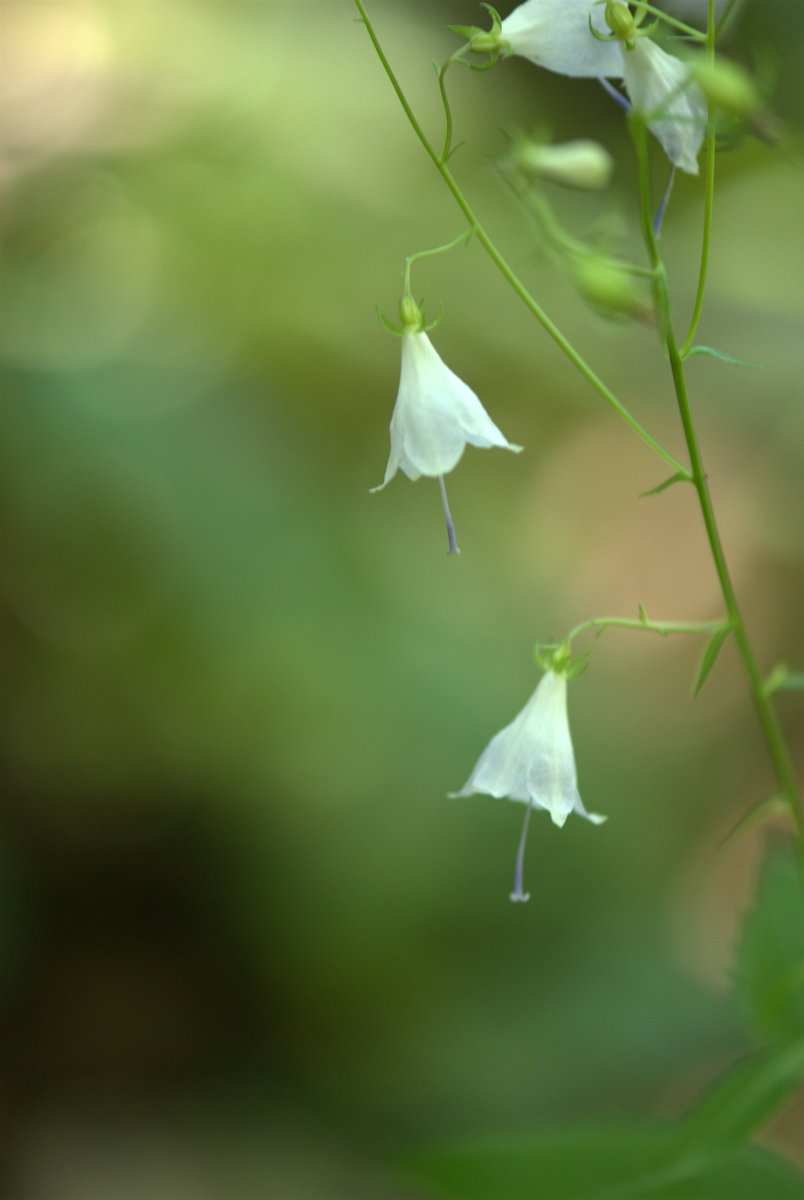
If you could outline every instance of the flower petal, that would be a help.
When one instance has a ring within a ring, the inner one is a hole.
[[[526,785],[528,763],[527,748],[518,735],[524,713],[520,713],[516,720],[495,735],[479,759],[469,779],[460,792],[450,794],[452,798],[466,797],[479,792],[499,798],[507,797],[516,801],[531,802]]]
[[[623,66],[617,43],[597,40],[589,30],[590,13],[594,27],[601,33],[609,34],[602,7],[587,0],[527,0],[502,21],[500,37],[509,43],[514,53],[554,72],[575,77],[623,77]]]
[[[625,83],[634,109],[648,119],[648,127],[660,142],[670,161],[689,174],[698,174],[697,156],[702,143],[707,115],[707,102],[701,89],[690,81],[689,67],[677,58],[667,53],[648,38],[638,38],[632,50],[622,50]]]
[[[574,811],[579,815],[583,817],[595,825],[599,825],[603,823],[607,820],[607,816],[588,812],[585,808],[579,794],[577,797]]]

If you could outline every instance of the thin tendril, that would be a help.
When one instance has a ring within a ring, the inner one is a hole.
[[[657,8],[648,3],[641,3],[639,6],[644,13],[649,13],[663,23],[684,34],[694,40],[703,41],[706,35],[700,29],[696,28],[669,16],[664,10]]]
[[[731,21],[738,11],[742,0],[729,0],[717,23],[715,34],[715,40],[717,41],[722,37]]]
[[[731,617],[725,616],[721,619],[698,622],[674,621],[654,621],[646,617],[634,618],[606,617],[593,618],[576,625],[566,636],[563,642],[570,646],[579,633],[594,629],[598,637],[607,628],[614,627],[647,631],[666,636],[673,634],[711,635],[732,627]]]
[[[446,164],[452,152],[453,120],[451,109],[446,90],[446,72],[453,62],[460,61],[467,47],[462,47],[445,61],[438,72],[439,89],[445,115],[445,139],[440,161]]]
[[[417,252],[406,257],[403,277],[403,284],[405,293],[410,294],[410,272],[412,264],[420,259],[435,256],[449,251],[461,244],[468,244],[473,232],[471,229],[464,232],[450,242],[434,248]]]
[[[711,103],[707,124],[707,136],[704,217],[698,284],[690,325],[680,351],[682,359],[686,356],[693,344],[702,312],[707,278],[710,251],[714,195],[716,141]],[[716,31],[715,20],[715,0],[708,0],[708,18],[706,56],[709,63],[714,63]]]

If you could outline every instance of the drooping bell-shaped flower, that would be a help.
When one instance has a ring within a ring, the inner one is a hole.
[[[378,491],[385,487],[399,469],[413,481],[424,475],[439,479],[451,553],[458,553],[446,499],[443,477],[457,465],[467,444],[483,448],[500,447],[519,453],[523,448],[509,442],[488,415],[472,389],[444,364],[411,309],[407,323],[403,319],[401,368],[397,398],[390,425],[391,448],[383,482],[371,491]]]
[[[624,65],[616,43],[596,39],[590,29],[590,22],[601,35],[609,33],[601,6],[592,4],[590,0],[526,0],[501,22],[499,37],[502,45],[507,45],[507,52],[521,56],[551,71],[569,76],[622,78]]]
[[[526,0],[501,22],[497,39],[500,53],[519,55],[553,72],[578,77],[623,78],[633,109],[642,114],[672,163],[688,173],[697,174],[697,154],[702,143],[708,107],[703,92],[695,83],[689,66],[666,52],[647,37],[624,0],[608,0],[605,6],[592,0]]]
[[[599,825],[606,818],[586,811],[578,791],[576,770],[567,714],[566,676],[549,669],[543,676],[529,701],[516,718],[493,738],[482,754],[464,787],[451,797],[467,797],[479,792],[528,804],[517,862],[513,900],[528,899],[522,890],[522,868],[528,821],[532,807],[547,810],[556,826],[563,826],[570,813],[574,812]]]
[[[373,490],[378,491],[385,487],[399,469],[413,481],[422,475],[436,477],[449,473],[457,465],[467,444],[484,448],[499,447],[519,452],[522,447],[511,444],[490,418],[476,395],[442,360],[424,331],[405,331],[402,336],[402,353],[400,379],[396,403],[390,423],[391,449],[383,483]]]
[[[624,76],[626,88],[634,110],[645,117],[649,129],[659,141],[671,163],[690,174],[698,174],[697,156],[703,140],[707,116],[707,101],[700,87],[692,81],[690,67],[679,59],[669,54],[647,37],[637,38],[631,49],[623,48]]]
[[[562,826],[572,811],[598,824],[605,818],[586,812],[578,791],[574,756],[568,723],[566,693],[567,681],[564,675],[549,670],[543,676],[529,701],[516,718],[493,738],[481,756],[467,782],[454,796],[466,797],[478,792],[532,804],[549,812],[554,825]]]

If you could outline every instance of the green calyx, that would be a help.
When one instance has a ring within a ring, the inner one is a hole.
[[[423,303],[417,303],[409,292],[404,292],[398,308],[399,325],[395,324],[377,308],[377,316],[384,329],[388,332],[398,337],[413,333],[426,332],[435,327],[441,319],[441,315],[433,322],[428,323],[424,312]]]
[[[410,293],[404,293],[400,301],[398,312],[401,327],[403,332],[417,332],[423,330],[426,324],[423,310],[416,302]]]
[[[584,673],[588,666],[589,652],[586,652],[573,660],[571,656],[571,646],[567,640],[559,644],[551,643],[537,644],[534,649],[534,658],[538,666],[542,668],[545,672],[549,671],[572,680]]]
[[[476,26],[451,25],[448,29],[467,39],[467,50],[476,54],[491,54],[495,60],[500,54],[507,56],[511,53],[511,49],[507,42],[501,37],[501,26],[502,22],[499,13],[489,4],[483,2],[482,7],[486,9],[491,16],[492,26],[488,31]]]
[[[590,32],[597,40],[604,41],[620,40],[625,50],[633,50],[638,38],[651,35],[659,24],[658,19],[653,21],[649,26],[642,26],[648,11],[648,6],[644,3],[637,4],[635,16],[632,14],[628,5],[620,0],[607,0],[604,12],[605,19],[611,31],[608,35],[599,33],[593,26],[590,12],[589,21]]]

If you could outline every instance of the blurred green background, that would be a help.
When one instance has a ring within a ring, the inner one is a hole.
[[[436,484],[399,477],[380,495],[400,353],[373,310],[395,315],[404,256],[460,234],[461,216],[412,135],[348,0],[2,4],[2,716],[3,834],[0,853],[4,1191],[9,1200],[348,1200],[418,1196],[387,1164],[415,1144],[502,1128],[535,1129],[576,1117],[678,1113],[746,1044],[726,994],[736,920],[750,897],[761,837],[718,850],[720,839],[773,782],[732,647],[694,704],[688,695],[701,645],[612,631],[594,645],[591,669],[569,692],[582,796],[607,825],[533,823],[526,864],[529,906],[508,903],[522,807],[486,797],[450,802],[490,736],[515,715],[536,684],[532,645],[602,612],[702,619],[719,614],[718,592],[692,498],[680,488],[638,501],[667,472],[572,371],[474,245],[414,268],[414,292],[445,319],[432,336],[443,358],[473,387],[522,456],[468,451],[449,483],[462,557],[447,558]],[[748,6],[729,49],[775,82],[780,144],[748,139],[722,157],[710,285],[700,340],[763,365],[757,372],[698,358],[688,368],[705,458],[738,589],[764,665],[804,662],[801,603],[804,574],[804,410],[801,403],[801,159],[790,133],[800,127],[803,12],[782,0]],[[581,235],[614,228],[637,255],[633,166],[620,113],[592,81],[570,82],[512,60],[485,75],[452,72],[458,176],[518,270],[633,412],[680,456],[669,376],[652,329],[606,320],[585,308],[541,250],[494,168],[508,132],[548,124],[556,139],[596,135],[619,156],[616,183],[604,199],[557,196],[560,215]],[[446,25],[486,20],[472,3],[381,2],[372,7],[379,33],[425,127],[441,137],[433,66],[457,45]],[[663,238],[682,324],[695,288],[701,185],[679,179]],[[804,757],[803,706],[793,693],[778,700],[800,768]],[[795,1148],[804,1120],[799,1106],[770,1133],[771,1144]]]

